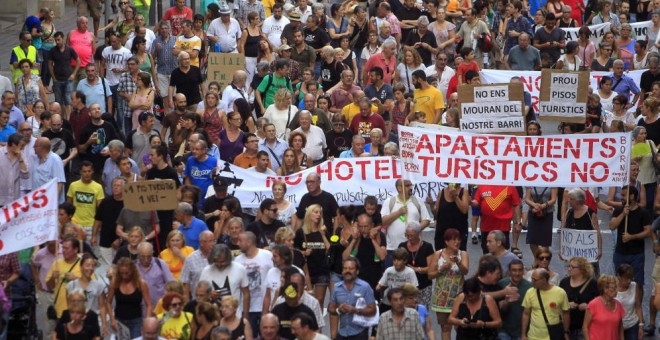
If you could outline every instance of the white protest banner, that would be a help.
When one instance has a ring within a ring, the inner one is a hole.
[[[457,131],[460,129],[447,126],[435,124],[419,123],[421,122],[419,122],[414,121],[410,123],[410,126],[414,127],[427,129],[442,130],[450,130]]]
[[[58,201],[57,182],[53,179],[37,189],[6,205],[0,209],[0,255],[4,255],[10,253],[33,247],[50,240],[56,240],[58,236]]]
[[[630,134],[621,133],[611,134],[585,134],[542,136],[481,135],[449,131],[437,131],[399,126],[399,140],[402,159],[407,178],[441,182],[502,185],[564,187],[595,186],[605,187],[621,186],[626,182],[630,161],[631,139]]]
[[[460,127],[461,131],[476,133],[524,133],[525,126],[522,108],[524,97],[522,87],[518,84],[498,84],[494,85],[463,85],[459,86],[458,91],[460,106]]]
[[[648,20],[650,21],[645,21],[633,23],[630,24],[633,30],[633,35],[634,39],[639,40],[644,40],[648,42],[648,33],[652,26],[652,21]],[[649,46],[651,45],[646,45]]]
[[[223,169],[217,174],[229,184],[228,194],[235,197],[240,201],[243,208],[258,208],[262,201],[267,198],[272,198],[272,186],[275,181],[282,180],[287,186],[286,198],[297,207],[303,195],[308,192],[304,181],[309,174],[316,173],[320,175],[322,189],[334,195],[339,205],[362,205],[366,196],[373,195],[381,202],[396,194],[395,181],[402,178],[401,165],[400,161],[389,157],[371,157],[367,158],[336,158],[289,176],[275,176],[262,174],[244,169],[228,163],[223,164]],[[413,195],[423,199],[429,196],[436,197],[439,190],[445,187],[444,183],[430,181],[422,177],[414,179]],[[211,187],[205,196],[213,195],[213,188]],[[406,174],[406,179],[410,179]]]
[[[598,262],[598,249],[597,232],[594,230],[587,231],[561,228],[560,242],[561,246],[560,253],[561,258],[565,260],[578,256],[586,258],[588,262]]]
[[[524,90],[531,94],[531,103],[535,112],[539,112],[539,101],[541,89],[541,71],[511,71],[491,70],[485,69],[480,72],[482,81],[485,84],[489,84],[508,83],[512,77],[516,76],[521,78]],[[602,77],[608,75],[608,76],[612,74],[611,72],[590,72],[590,86],[594,89],[598,89],[598,85]],[[635,70],[624,73],[629,77],[637,84],[640,84],[641,80],[641,75],[645,70]],[[634,105],[629,111],[633,111],[637,108],[637,103],[633,103]],[[633,100],[633,95],[631,95],[629,100]]]
[[[587,99],[587,95],[586,91],[577,91],[588,86],[589,78],[589,72],[577,72],[561,70],[547,69],[543,69],[542,74],[540,100],[538,113],[541,120],[546,120],[576,123],[585,123],[586,119]]]
[[[591,32],[590,39],[596,46],[600,43],[603,37],[606,33],[610,32],[610,23],[604,23],[600,24],[587,26]],[[576,27],[574,28],[561,28],[566,34],[566,42],[571,41],[578,41],[579,36],[578,33],[580,27]]]

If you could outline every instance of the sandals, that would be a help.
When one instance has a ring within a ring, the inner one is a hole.
[[[511,248],[511,252],[515,255],[521,260],[523,259],[523,255],[522,251],[518,248]]]

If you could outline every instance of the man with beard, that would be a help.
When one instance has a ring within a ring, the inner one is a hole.
[[[272,310],[272,313],[278,317],[280,324],[279,335],[284,338],[289,339],[294,339],[291,328],[291,322],[294,316],[299,313],[304,313],[313,318],[311,329],[316,330],[320,329],[313,310],[302,302],[302,297],[305,292],[304,289],[304,281],[303,274],[297,273],[291,275],[285,282],[281,289],[284,296],[284,302],[276,305]]]
[[[408,116],[408,121],[414,121],[415,111],[420,111],[426,114],[426,124],[438,124],[442,116],[442,113],[445,106],[444,99],[441,91],[429,84],[424,70],[418,70],[412,73],[412,79],[415,89],[413,93],[414,97],[413,102],[415,103],[414,108]]]
[[[94,175],[96,180],[101,184],[101,178],[103,171],[103,167],[106,157],[101,151],[113,140],[120,139],[120,135],[112,124],[102,119],[101,105],[94,103],[90,107],[91,122],[84,128],[79,139],[79,143],[78,150],[83,160],[88,160],[94,164]]]
[[[212,283],[213,289],[211,295],[213,300],[220,300],[223,296],[234,295],[239,301],[239,305],[235,315],[244,318],[248,318],[250,307],[250,298],[249,283],[245,267],[233,260],[233,256],[228,246],[224,244],[216,244],[211,251],[208,258],[209,265],[202,271],[199,279],[208,281]]]
[[[283,4],[277,3],[273,6],[272,15],[264,20],[262,27],[262,32],[267,35],[269,41],[273,46],[274,48],[278,48],[282,45],[281,39],[281,35],[285,26],[290,23],[289,19],[282,16],[283,10]]]
[[[354,315],[373,316],[376,312],[376,305],[373,290],[367,282],[357,278],[360,270],[360,261],[353,257],[349,257],[343,261],[343,281],[336,283],[329,303],[328,310],[331,316],[339,318],[339,322],[332,322],[330,333],[332,339],[355,339],[364,340],[368,339],[368,327],[362,327],[352,322]],[[359,309],[356,306],[359,299],[363,299],[363,303],[367,306]]]
[[[281,221],[277,219],[277,207],[275,201],[270,198],[266,198],[261,203],[259,209],[261,212],[261,218],[251,223],[247,226],[247,230],[253,233],[256,237],[258,247],[262,248],[269,247],[274,241],[274,237],[275,233],[279,228],[285,226]]]
[[[245,267],[248,283],[250,298],[249,315],[248,319],[252,328],[256,330],[258,328],[262,313],[263,301],[266,291],[265,279],[269,271],[273,265],[271,251],[257,248],[257,237],[250,230],[239,234],[239,246],[241,254],[236,257],[235,262],[240,264]]]
[[[49,138],[52,151],[62,158],[63,165],[66,167],[70,161],[78,155],[78,150],[74,141],[73,135],[69,131],[62,128],[63,121],[61,115],[57,114],[54,114],[51,119],[51,128],[43,132],[41,136]]]
[[[176,143],[174,136],[178,135],[181,128],[180,122],[181,124],[184,114],[188,112],[186,96],[181,93],[177,93],[174,97],[174,109],[166,115],[162,125],[161,134],[161,140],[167,142],[169,155],[173,157],[179,150],[181,142]],[[170,140],[166,139],[167,133],[171,128],[170,134],[169,132]]]

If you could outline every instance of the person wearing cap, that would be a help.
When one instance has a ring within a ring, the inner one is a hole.
[[[301,81],[302,77],[301,67],[299,63],[295,60],[291,58],[293,47],[287,44],[283,44],[279,49],[279,57],[288,60],[289,64],[289,72],[288,76],[291,80],[292,87],[295,87]],[[276,61],[271,62],[271,70],[274,71],[275,69]]]
[[[219,218],[221,210],[220,210],[223,203],[229,196],[227,192],[229,184],[225,179],[219,176],[216,176],[213,181],[213,190],[214,192],[212,196],[207,197],[202,209],[205,213],[204,218],[207,225],[211,230],[214,227],[215,223]]]
[[[310,316],[312,318],[311,329],[318,330],[318,324],[313,310],[309,307],[302,303],[301,299],[304,292],[304,277],[299,272],[291,275],[282,287],[281,291],[285,301],[274,306],[271,312],[278,317],[280,324],[279,335],[284,338],[289,339],[294,339],[291,328],[291,321],[296,314],[303,313]]]
[[[215,51],[227,53],[243,53],[243,46],[239,45],[238,42],[242,34],[241,26],[237,20],[230,17],[232,11],[228,4],[224,1],[220,3],[220,17],[213,20],[209,25],[207,32],[207,36],[210,41],[216,45]]]
[[[272,44],[274,48],[278,48],[282,45],[281,36],[282,32],[285,26],[290,23],[290,20],[283,16],[283,7],[281,3],[276,3],[273,7],[272,16],[267,17],[264,21],[262,27],[262,32],[267,35],[268,40]]]
[[[301,29],[301,17],[298,12],[292,11],[288,16],[290,23],[285,26],[284,27],[281,34],[281,38],[284,43],[293,46],[294,44],[294,31]],[[286,39],[286,41],[283,40]]]
[[[253,12],[257,13],[259,17],[262,22],[266,19],[266,15],[265,8],[264,4],[255,0],[248,0],[244,1],[240,1],[238,5],[238,10],[236,18],[240,24],[243,28],[247,27],[248,23],[247,17],[249,13]]]

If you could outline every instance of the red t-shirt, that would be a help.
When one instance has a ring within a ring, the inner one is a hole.
[[[475,71],[475,72],[479,73],[480,71],[479,67],[476,61],[473,60],[472,62],[465,64],[467,63],[460,63],[457,69],[457,70],[456,74],[461,76],[462,80],[464,84],[467,83],[466,78],[466,73],[471,70]]]
[[[511,186],[480,185],[477,190],[473,199],[480,203],[481,211],[481,228],[482,232],[489,232],[495,230],[499,230],[505,232],[510,231],[510,223],[514,213],[514,207],[521,205],[520,197],[515,187]]]
[[[364,117],[360,114],[356,115],[352,120],[350,125],[350,129],[354,135],[360,134],[365,140],[366,145],[371,142],[370,135],[371,130],[375,128],[379,128],[385,133],[385,123],[383,118],[379,114],[373,113],[368,117]]]
[[[172,35],[176,37],[181,34],[181,24],[184,20],[188,20],[193,21],[193,11],[188,7],[184,7],[183,10],[179,11],[176,6],[170,8],[163,14],[163,20],[167,20],[170,21]]]

